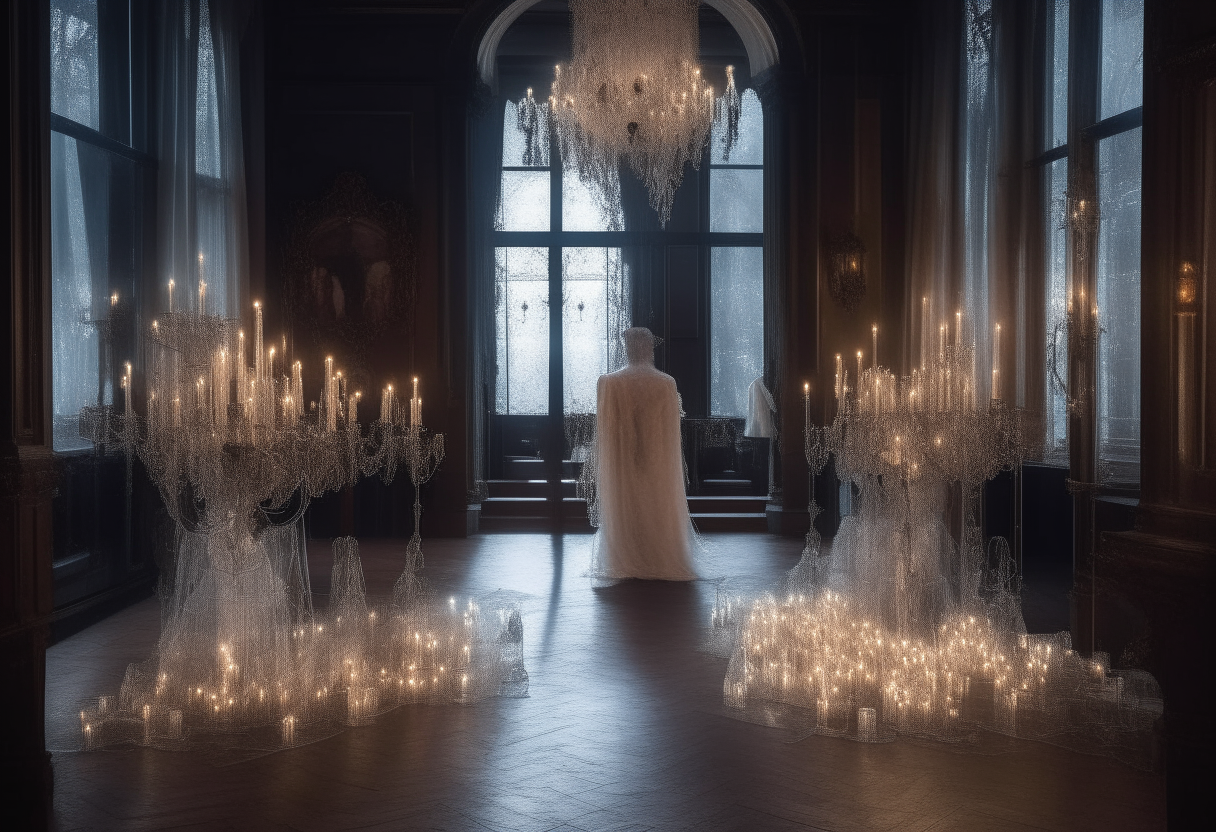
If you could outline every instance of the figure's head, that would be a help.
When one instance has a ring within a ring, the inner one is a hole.
[[[625,345],[628,364],[654,364],[654,351],[656,339],[652,332],[646,327],[634,327],[624,331],[622,335]]]

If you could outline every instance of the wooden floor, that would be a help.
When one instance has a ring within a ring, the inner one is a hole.
[[[593,590],[585,576],[591,537],[499,534],[426,543],[426,575],[441,591],[462,594],[507,590],[524,594],[525,651],[532,692],[527,699],[485,701],[472,706],[406,707],[325,741],[218,768],[193,755],[137,748],[54,755],[56,821],[60,829],[269,829],[634,830],[651,829],[1010,830],[1163,829],[1165,778],[1127,768],[1116,762],[1040,745],[998,755],[902,741],[877,746],[815,736],[794,741],[785,733],[728,718],[720,702],[726,661],[698,651],[714,594],[714,585],[633,582]],[[159,632],[158,606],[150,598],[53,647],[48,654],[48,748],[66,748],[80,698],[118,689],[127,662],[146,658]],[[758,534],[709,534],[699,569],[706,576],[749,576],[772,585],[797,561],[801,542]],[[369,592],[387,592],[401,565],[399,543],[365,541],[362,545]],[[328,590],[329,548],[320,541],[309,550],[314,591],[321,597]]]

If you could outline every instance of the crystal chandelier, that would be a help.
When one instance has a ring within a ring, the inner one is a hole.
[[[577,172],[584,181],[597,186],[610,206],[620,207],[619,166],[624,159],[646,185],[652,206],[665,226],[687,162],[698,168],[717,107],[712,87],[704,81],[698,64],[698,0],[571,0],[573,59],[566,65],[557,65],[549,102],[566,168]],[[720,108],[737,110],[739,98],[731,80]],[[727,124],[737,124],[737,114],[726,113]],[[727,152],[732,137],[727,129]]]

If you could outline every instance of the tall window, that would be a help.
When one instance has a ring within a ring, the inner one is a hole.
[[[710,259],[711,292],[710,303],[710,415],[740,418],[746,416],[748,387],[763,371],[763,250],[760,238],[749,245],[713,246]],[[763,231],[763,115],[757,95],[751,90],[744,91],[736,145],[728,152],[723,123],[714,124],[710,148],[710,234],[725,233],[760,235]]]
[[[140,31],[125,0],[54,0],[50,3],[51,113],[50,143],[52,268],[51,303],[53,448],[59,452],[89,447],[78,435],[77,416],[84,405],[113,403],[117,361],[126,358],[106,351],[101,333],[107,329],[110,343],[129,346],[134,333],[131,311],[143,272],[144,183],[155,163],[146,152],[139,42],[131,33]]]
[[[1140,215],[1144,0],[1054,0],[1048,8],[1044,154],[1036,160],[1044,172],[1046,240],[1046,305],[1049,357],[1054,351],[1053,371],[1047,379],[1049,453],[1063,460],[1068,452],[1067,340],[1065,327],[1070,291],[1089,291],[1097,305],[1100,328],[1095,358],[1095,405],[1090,411],[1096,438],[1099,479],[1109,484],[1134,484],[1139,480],[1140,383]],[[1092,230],[1069,224],[1067,201],[1088,197],[1097,203],[1096,240],[1087,239]]]
[[[701,171],[687,171],[668,229],[657,229],[643,202],[631,222],[593,187],[563,167],[551,144],[545,105],[530,125],[520,115],[527,110],[507,101],[504,111],[500,192],[495,235],[495,301],[497,356],[496,412],[501,415],[543,415],[550,412],[553,303],[560,303],[562,404],[565,414],[594,412],[597,376],[618,368],[624,360],[619,334],[632,323],[631,309],[665,306],[664,322],[640,320],[668,339],[668,369],[682,385],[703,390],[700,416],[744,417],[749,384],[761,375],[763,358],[763,115],[756,93],[744,91],[736,141],[728,152],[724,124],[715,124]],[[644,290],[637,289],[635,278],[639,268],[651,277]]]

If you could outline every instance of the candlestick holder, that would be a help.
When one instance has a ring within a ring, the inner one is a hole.
[[[1033,416],[999,399],[976,401],[975,346],[956,334],[954,344],[941,343],[937,357],[900,379],[881,366],[863,370],[853,384],[838,362],[837,411],[830,426],[818,427],[807,414],[803,445],[812,470],[832,456],[839,478],[853,488],[859,509],[845,519],[826,553],[811,534],[801,562],[787,577],[781,595],[763,595],[736,614],[742,623],[723,687],[726,704],[771,725],[774,719],[800,729],[870,742],[910,734],[953,742],[975,738],[980,729],[1058,742],[1119,755],[1133,764],[1148,761],[1149,729],[1161,709],[1160,691],[1152,677],[1140,671],[1099,669],[1072,650],[1069,635],[1027,636],[1022,618],[1017,574],[1007,541],[996,537],[985,546],[979,521],[980,486],[1001,471],[1014,468],[1034,450],[1037,434]],[[951,506],[958,506],[955,524],[947,525]],[[840,716],[858,714],[855,728]],[[967,332],[960,315],[954,332]]]
[[[84,714],[90,748],[125,741],[166,745],[184,733],[226,734],[228,743],[291,745],[344,724],[360,724],[410,697],[405,684],[410,677],[426,701],[469,701],[499,693],[506,663],[489,645],[496,643],[493,622],[476,612],[458,618],[438,614],[417,590],[421,556],[419,486],[432,476],[443,458],[444,437],[401,419],[400,408],[389,406],[365,434],[357,418],[357,395],[349,395],[329,360],[319,409],[303,410],[300,366],[267,360],[260,340],[262,308],[256,307],[255,366],[249,366],[244,335],[238,320],[171,311],[154,321],[147,338],[147,397],[143,416],[133,410],[130,365],[121,383],[128,394],[123,413],[104,405],[82,411],[82,434],[143,463],[178,530],[158,644],[150,660],[129,667],[115,708]],[[327,615],[313,611],[302,518],[311,499],[374,474],[389,482],[403,465],[415,487],[414,528],[394,605],[378,611],[366,603],[356,545],[335,543],[335,601]],[[417,626],[434,640],[434,680],[447,675],[460,657],[455,639],[483,656],[462,686],[411,677],[394,646]]]

